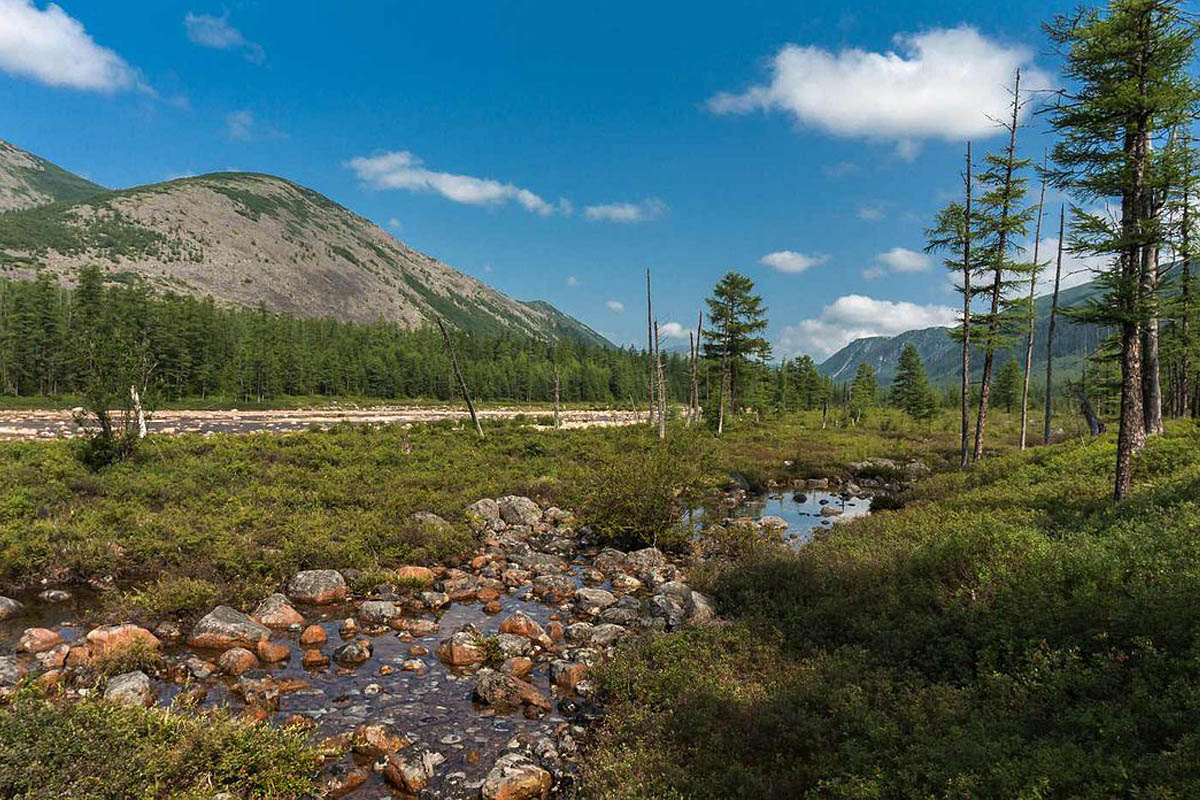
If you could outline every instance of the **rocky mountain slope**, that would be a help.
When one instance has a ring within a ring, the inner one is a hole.
[[[59,201],[72,202],[106,191],[103,187],[68,172],[49,162],[0,139],[0,212],[24,209]]]
[[[932,382],[943,385],[958,381],[961,367],[961,345],[951,337],[949,328],[930,328],[904,332],[892,337],[870,337],[857,339],[832,355],[817,368],[838,383],[851,381],[860,363],[869,363],[876,371],[882,385],[891,381],[902,350],[909,342],[916,346]],[[1057,375],[1066,378],[1078,374],[1084,357],[1096,348],[1105,333],[1097,326],[1078,324],[1060,313],[1056,327],[1053,356]],[[1045,374],[1045,343],[1047,337],[1051,297],[1043,296],[1035,300],[1036,309],[1033,375]],[[1099,290],[1092,282],[1059,292],[1060,309],[1084,303]],[[1012,357],[1024,358],[1024,337],[1010,349],[1001,350],[997,355],[997,369]],[[973,368],[977,378],[982,370],[982,352],[975,352],[972,360]]]
[[[396,240],[376,225],[314,191],[275,176],[249,173],[217,173],[118,191],[102,191],[81,197],[86,183],[58,169],[56,181],[42,181],[42,196],[60,201],[0,213],[0,270],[9,277],[26,277],[47,270],[68,285],[81,267],[96,263],[119,279],[140,276],[156,289],[213,297],[220,302],[271,309],[307,317],[328,317],[357,322],[391,321],[412,329],[432,321],[435,314],[459,329],[483,333],[511,332],[547,338],[567,336],[592,344],[608,344],[600,334],[543,302],[522,303]],[[0,187],[17,184],[20,171],[0,164]],[[25,152],[4,144],[15,164]],[[34,196],[25,188],[25,201]]]

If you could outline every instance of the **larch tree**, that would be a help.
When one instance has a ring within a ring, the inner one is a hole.
[[[978,222],[981,246],[972,266],[985,284],[980,290],[986,297],[987,309],[977,312],[973,323],[976,338],[983,350],[984,360],[972,455],[975,460],[982,458],[996,351],[1016,334],[1024,317],[1023,298],[1012,300],[1013,287],[1023,286],[1023,278],[1029,267],[1015,257],[1016,242],[1026,236],[1035,208],[1023,206],[1027,187],[1025,172],[1032,162],[1017,155],[1017,136],[1022,108],[1029,101],[1021,96],[1019,69],[1014,79],[1008,118],[999,122],[1007,136],[1006,147],[999,153],[987,154],[985,170],[977,177],[983,189],[974,217]]]
[[[961,414],[961,466],[965,467],[970,463],[971,449],[970,435],[971,363],[972,247],[972,175],[971,142],[966,145],[964,179],[964,203],[953,202],[938,212],[933,227],[926,230],[926,252],[945,252],[944,264],[950,271],[963,300],[963,309],[959,328],[951,333],[958,338],[961,348],[960,394]]]
[[[1132,484],[1132,457],[1145,443],[1142,334],[1148,317],[1148,298],[1144,296],[1145,252],[1160,245],[1162,230],[1149,211],[1154,192],[1162,190],[1165,171],[1154,169],[1152,142],[1165,139],[1169,130],[1195,111],[1200,95],[1190,71],[1198,32],[1195,21],[1179,0],[1113,0],[1104,10],[1089,8],[1056,17],[1046,27],[1063,58],[1062,74],[1067,83],[1050,109],[1052,126],[1060,137],[1053,150],[1052,181],[1079,197],[1081,207],[1075,210],[1071,250],[1110,260],[1098,279],[1104,291],[1103,300],[1089,306],[1081,317],[1117,328],[1120,375],[1120,416],[1117,440],[1114,499],[1127,498]],[[1119,201],[1118,218],[1085,208]]]
[[[852,421],[855,425],[864,417],[868,410],[874,407],[878,401],[878,384],[875,370],[867,362],[861,362],[858,367],[850,387],[849,405]]]

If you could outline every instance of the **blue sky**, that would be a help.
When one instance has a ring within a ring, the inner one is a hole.
[[[964,139],[973,138],[978,153],[1001,145],[985,115],[1003,105],[1004,83],[1018,64],[1044,86],[1054,83],[1055,65],[1039,27],[1046,15],[1070,3],[737,3],[284,3],[67,0],[57,7],[39,0],[0,0],[0,136],[107,186],[121,187],[228,169],[269,172],[312,187],[385,227],[404,241],[520,299],[546,299],[623,344],[644,341],[644,269],[654,270],[658,319],[690,326],[714,282],[729,268],[751,275],[766,300],[777,357],[808,351],[820,359],[852,337],[943,323],[956,300],[941,266],[918,257],[931,216],[958,188]],[[1037,156],[1047,144],[1040,119],[1031,118],[1022,149]]]

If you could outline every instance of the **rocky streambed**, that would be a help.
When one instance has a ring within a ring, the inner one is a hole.
[[[308,730],[325,757],[320,779],[323,796],[518,799],[569,795],[575,782],[578,750],[588,726],[599,717],[588,673],[628,637],[713,622],[711,601],[687,585],[686,564],[652,547],[628,552],[594,545],[569,512],[517,496],[478,500],[464,512],[482,544],[465,562],[454,567],[399,566],[384,581],[361,592],[365,576],[354,570],[311,570],[298,573],[253,608],[216,607],[190,627],[168,619],[145,627],[129,624],[90,627],[79,623],[100,602],[88,589],[54,589],[0,600],[0,695],[29,678],[69,699],[100,694],[111,702],[193,709],[227,707],[248,719]],[[899,485],[864,477],[831,484],[827,478],[798,480],[757,497],[737,488],[701,515],[711,526],[749,528],[756,534],[794,545],[835,520],[869,512],[872,493],[898,490]],[[416,523],[436,527],[451,524],[432,514],[416,514]],[[880,465],[866,461],[857,471],[868,473]]]
[[[218,606],[189,628],[168,619],[145,627],[129,624],[87,627],[77,621],[94,599],[59,589],[0,602],[0,687],[10,688],[28,677],[71,698],[101,694],[111,702],[193,708],[227,706],[250,719],[308,728],[327,758],[320,777],[324,795],[519,798],[565,793],[572,786],[579,739],[598,712],[590,701],[589,669],[613,655],[617,643],[638,633],[706,623],[714,617],[709,600],[688,586],[680,566],[654,547],[628,553],[589,545],[568,512],[512,496],[475,502],[465,514],[481,536],[480,550],[457,568],[400,567],[389,581],[357,596],[348,589],[362,578],[352,570],[302,571],[251,610]],[[100,673],[128,653],[141,654],[146,663],[103,679]],[[432,515],[420,515],[423,525],[450,524]]]

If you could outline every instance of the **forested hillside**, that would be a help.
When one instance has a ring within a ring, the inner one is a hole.
[[[97,347],[118,350],[137,360],[148,377],[146,384],[166,399],[222,397],[258,401],[282,395],[306,395],[449,399],[457,396],[449,357],[437,328],[409,330],[394,322],[354,323],[328,319],[308,319],[262,309],[228,307],[186,295],[151,293],[142,282],[105,282],[99,270],[85,270],[76,290],[63,290],[46,274],[33,281],[0,280],[0,391],[17,396],[81,394]],[[647,387],[645,354],[577,342],[568,337],[547,341],[515,333],[475,334],[455,332],[454,345],[472,392],[481,399],[551,401],[557,370],[562,401],[630,403],[645,398]],[[664,365],[672,394],[683,398],[687,385],[686,359],[669,354]]]

